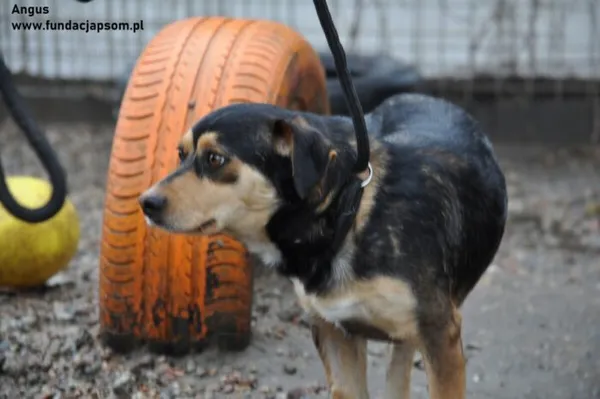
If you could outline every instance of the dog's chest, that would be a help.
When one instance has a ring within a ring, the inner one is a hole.
[[[311,317],[318,317],[338,326],[345,322],[350,321],[360,322],[378,329],[394,339],[404,339],[415,335],[417,330],[416,305],[416,300],[407,284],[401,281],[385,277],[379,277],[368,281],[355,281],[350,283],[343,289],[336,290],[324,295],[315,295],[306,292],[302,283],[297,279],[292,279],[295,291],[301,306]]]
[[[322,297],[312,294],[306,293],[304,286],[297,278],[291,278],[294,289],[300,303],[304,310],[312,316],[318,316],[332,323],[338,323],[348,319],[363,318],[359,316],[365,316],[363,307],[358,298],[350,293],[344,295],[333,297]]]

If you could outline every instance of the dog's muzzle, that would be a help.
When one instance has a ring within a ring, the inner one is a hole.
[[[146,218],[154,223],[159,224],[163,212],[167,205],[167,198],[164,196],[156,194],[152,194],[150,195],[144,195],[140,196],[139,200],[140,206]]]

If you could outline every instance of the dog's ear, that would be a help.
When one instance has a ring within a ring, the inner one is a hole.
[[[296,118],[275,121],[273,128],[273,143],[276,154],[291,157],[293,179],[296,192],[301,199],[313,198],[318,201],[324,196],[324,186],[326,173],[331,163],[335,160],[336,152],[330,149],[322,133],[311,126],[301,116]]]

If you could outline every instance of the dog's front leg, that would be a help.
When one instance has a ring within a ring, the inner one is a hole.
[[[366,340],[361,338],[347,335],[343,330],[339,329],[334,325],[316,317],[312,321],[312,336],[325,370],[327,380],[330,390],[330,399],[368,399],[367,374],[367,368]]]
[[[461,317],[458,310],[454,310],[451,317],[443,328],[430,328],[421,332],[423,347],[423,357],[426,368],[429,390],[430,399],[464,399],[466,394],[466,364],[463,352],[461,334]]]

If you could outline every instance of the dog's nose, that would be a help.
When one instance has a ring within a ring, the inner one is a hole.
[[[167,203],[166,197],[158,195],[152,195],[148,196],[144,196],[140,198],[140,204],[143,211],[145,215],[151,218],[154,218],[160,215],[160,214],[164,209]]]

